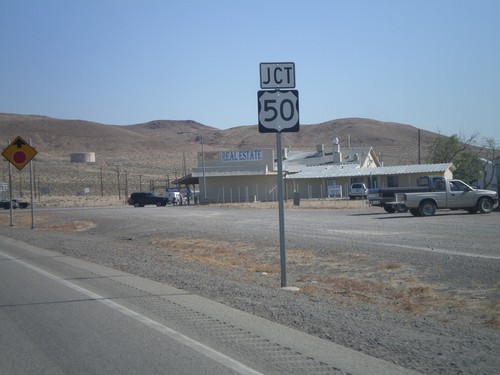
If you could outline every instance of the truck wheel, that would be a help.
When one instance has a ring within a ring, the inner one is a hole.
[[[420,213],[421,212],[417,209],[413,208],[409,210],[412,215],[417,217],[420,216],[421,216]]]
[[[419,210],[421,216],[431,216],[435,215],[436,209],[436,205],[433,201],[427,200],[420,203]]]
[[[140,207],[140,204],[138,202],[134,202],[134,207]]]
[[[395,212],[396,211],[392,206],[388,205],[384,205],[384,209],[387,213],[391,214]]]
[[[395,207],[398,213],[404,213],[408,212],[408,208],[403,204],[399,204]]]
[[[156,202],[156,206],[159,207],[161,206],[161,202],[157,201],[159,202]]]
[[[478,202],[477,207],[480,213],[491,213],[493,210],[493,201],[489,198],[485,197],[481,197]]]

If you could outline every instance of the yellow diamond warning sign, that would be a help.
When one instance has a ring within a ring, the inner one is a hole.
[[[12,164],[18,169],[21,170],[34,158],[37,153],[37,151],[20,137],[18,136],[14,141],[10,143],[8,147],[1,154]]]

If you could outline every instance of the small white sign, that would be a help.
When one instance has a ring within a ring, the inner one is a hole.
[[[261,89],[286,89],[295,88],[295,64],[292,62],[277,62],[275,63],[260,63],[260,73]]]

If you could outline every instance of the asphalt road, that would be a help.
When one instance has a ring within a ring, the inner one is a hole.
[[[303,374],[305,370],[323,374],[417,374],[415,372],[288,328],[176,289],[125,273],[31,246],[0,236],[0,345],[1,351],[0,374],[241,374],[245,375],[272,374]],[[230,345],[237,341],[241,352]],[[187,336],[181,330],[191,332]]]
[[[350,363],[370,362],[373,357],[363,356],[361,360],[350,361],[342,348],[328,341],[301,335],[291,329],[285,333],[266,320],[253,321],[255,317],[249,314],[236,318],[232,309],[208,301],[192,302],[198,297],[182,291],[169,289],[158,291],[156,286],[142,287],[146,281],[134,281],[132,290],[114,285],[110,288],[97,285],[98,280],[109,281],[114,272],[113,282],[131,278],[120,271],[87,271],[68,272],[65,267],[51,265],[55,261],[74,262],[59,254],[71,254],[71,248],[75,246],[75,256],[105,264],[124,262],[124,267],[131,272],[141,263],[145,268],[139,272],[155,274],[148,250],[140,254],[133,251],[139,246],[150,246],[149,240],[155,238],[188,237],[253,243],[262,248],[279,247],[278,212],[274,209],[236,208],[207,206],[134,208],[126,206],[99,207],[38,209],[36,213],[42,219],[44,230],[0,228],[0,233],[48,249],[52,248],[62,253],[51,253],[40,258],[32,252],[16,254],[9,246],[1,258],[0,267],[8,268],[15,263],[15,269],[4,273],[0,268],[0,324],[14,336],[28,338],[29,345],[15,342],[11,361],[7,365],[18,366],[23,363],[16,358],[17,350],[26,355],[32,353],[37,363],[57,357],[40,349],[45,343],[35,331],[29,337],[23,327],[38,316],[37,309],[46,309],[37,325],[48,321],[49,327],[40,330],[41,336],[56,330],[57,320],[51,320],[52,309],[62,308],[68,311],[59,320],[68,324],[53,341],[69,344],[66,332],[84,333],[76,345],[87,349],[90,357],[110,350],[112,360],[129,356],[121,352],[120,346],[123,341],[119,327],[128,326],[129,315],[114,317],[121,312],[105,303],[94,309],[72,308],[76,305],[96,305],[99,300],[114,302],[170,329],[186,332],[185,318],[195,312],[200,325],[189,325],[186,336],[203,341],[205,337],[218,338],[203,344],[257,371],[268,373],[301,373],[298,363],[306,358],[313,358],[318,368],[328,373],[376,373],[374,368],[382,368],[388,363],[375,361],[376,365],[355,369],[350,368]],[[488,290],[489,298],[498,298],[500,251],[499,214],[473,215],[460,212],[440,211],[435,217],[414,217],[409,214],[388,214],[377,208],[355,209],[286,209],[286,249],[300,249],[320,257],[327,257],[333,252],[368,254],[375,262],[393,262],[410,265],[421,280],[437,282],[454,290],[473,290],[482,286],[494,286]],[[448,335],[455,346],[459,343],[471,355],[477,355],[474,344],[468,347],[468,342],[481,342],[494,352],[495,333],[481,329],[487,336],[459,336],[450,325],[436,336],[435,348],[418,358],[417,368],[426,368],[426,357],[436,373],[448,373],[450,366],[465,355],[446,345],[450,359],[436,359],[434,354]],[[223,343],[217,340],[227,334],[212,328],[222,322],[238,329],[230,334],[239,341],[240,330],[250,334],[245,340],[258,342],[258,347],[244,353],[231,339]],[[264,357],[263,348],[270,342],[295,353],[286,366],[271,371],[268,366],[277,359]],[[58,276],[47,281],[57,286],[46,285],[43,290],[62,290],[56,294],[39,291],[31,294],[29,282],[42,285],[41,276],[47,276],[29,267],[23,271],[16,268],[27,263]],[[163,340],[147,326],[145,332],[134,323],[129,325],[138,332],[133,341],[145,342],[144,348],[154,347],[156,340]],[[209,361],[209,365],[203,365],[204,355],[197,352],[193,360],[192,374],[201,369],[218,373],[221,362]],[[79,221],[92,223],[96,226],[82,233],[64,234],[64,223]],[[94,327],[88,322],[79,328],[72,327],[75,321],[84,321],[100,309],[104,315],[97,321],[110,322],[104,327]],[[101,342],[103,336],[119,338],[117,348],[109,340],[94,350],[89,343]],[[154,303],[132,303],[146,289]],[[83,292],[58,281],[58,277],[84,287],[83,296],[74,294]],[[251,308],[259,308],[258,300],[250,290],[247,297]],[[182,351],[169,338],[161,347]],[[174,299],[175,308],[165,305],[164,296]],[[496,360],[488,354],[487,368],[494,368]],[[471,374],[483,368],[479,360],[474,362]],[[368,351],[377,351],[382,342],[374,341]],[[173,321],[161,314],[173,314],[172,309],[179,317]],[[150,360],[154,370],[156,354],[153,349]],[[188,310],[176,311],[180,300]],[[137,350],[135,346],[127,344],[124,352]],[[214,290],[231,290],[217,283]],[[8,339],[0,338],[1,347],[8,345]],[[209,316],[211,324],[209,330],[203,327]],[[407,358],[409,363],[416,359],[417,352]],[[196,276],[185,269],[178,269],[186,275]],[[431,333],[422,339],[425,344],[431,337]],[[407,350],[404,337],[400,348]],[[77,319],[67,319],[68,315],[76,314]],[[55,353],[60,349],[60,344],[54,344]],[[14,283],[17,275],[27,274]],[[76,360],[67,365],[78,365],[80,361]],[[405,335],[411,330],[401,327]],[[16,294],[18,289],[28,294]]]
[[[184,339],[175,339],[173,334],[165,334],[160,324],[155,324],[142,314],[128,310],[113,301],[87,289],[26,262],[11,257],[0,251],[0,325],[1,329],[0,342],[1,349],[0,373],[7,374],[159,374],[168,372],[174,374],[233,374],[237,372],[226,367],[229,361],[214,351],[197,351],[194,344]],[[211,360],[207,353],[214,355],[217,360]],[[239,364],[235,361],[229,365]]]

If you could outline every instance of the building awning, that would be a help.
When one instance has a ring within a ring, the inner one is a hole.
[[[215,177],[238,176],[255,176],[260,175],[275,174],[275,172],[269,173],[267,166],[262,166],[251,168],[243,168],[240,166],[230,166],[226,167],[206,167],[205,170],[201,167],[196,167],[192,169],[192,176],[199,178],[205,175],[205,177]]]
[[[199,178],[197,177],[193,177],[192,174],[187,174],[189,175],[184,176],[173,181],[172,182],[173,184],[180,185],[198,185],[199,183]]]
[[[454,171],[456,167],[451,163],[444,163],[440,164],[424,164],[399,166],[379,167],[361,168],[357,165],[334,165],[312,166],[304,168],[301,172],[288,175],[286,179],[304,179],[327,178],[356,177],[394,175],[431,173],[442,173],[448,170]]]

